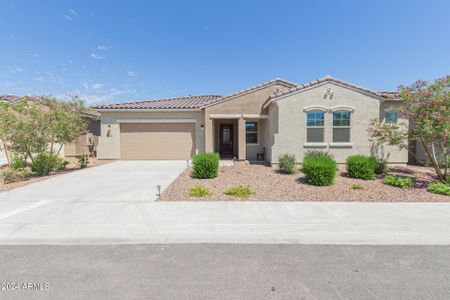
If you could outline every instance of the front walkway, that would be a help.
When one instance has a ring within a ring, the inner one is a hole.
[[[137,200],[117,201],[102,201],[75,199],[48,199],[43,195],[38,202],[17,201],[13,199],[0,201],[0,244],[101,244],[124,243],[240,243],[253,244],[257,243],[274,244],[291,243],[298,244],[405,244],[428,245],[450,245],[450,206],[446,203],[322,203],[300,202],[294,203],[272,202],[154,202]]]

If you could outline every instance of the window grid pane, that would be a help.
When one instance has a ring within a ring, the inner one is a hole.
[[[312,126],[310,127],[317,126],[324,126],[324,113],[322,112],[308,112],[307,115],[307,126]]]
[[[246,122],[246,143],[251,144],[256,144],[258,141],[258,135],[257,122]]]
[[[346,126],[350,126],[350,112],[334,112],[333,115],[333,126],[340,126],[338,127]]]
[[[350,142],[350,128],[333,128],[333,142]]]
[[[324,128],[307,128],[307,142],[313,143],[316,142],[324,142]]]

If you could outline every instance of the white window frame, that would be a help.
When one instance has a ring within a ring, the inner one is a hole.
[[[325,131],[326,117],[326,113],[324,110],[318,109],[314,109],[316,110],[306,110],[305,118],[306,124],[305,129],[306,127],[305,136],[305,140],[307,144],[318,144],[325,143]],[[323,124],[322,126],[318,126],[314,125],[315,126],[309,126],[308,123],[308,113],[322,113],[323,115]],[[323,140],[319,142],[315,141],[316,142],[312,142],[308,141],[308,129],[311,129],[309,128],[316,129],[322,129],[323,131]]]
[[[245,130],[246,138],[245,136],[246,141],[246,145],[259,145],[259,126],[258,121],[246,121],[245,124],[246,125]],[[256,134],[256,141],[255,143],[251,143],[247,142],[247,133]],[[256,125],[256,131],[247,132],[247,123],[255,123]]]
[[[333,144],[344,143],[352,143],[352,132],[351,128],[352,120],[353,108],[352,110],[348,109],[341,109],[337,110],[329,110],[332,111],[332,142]],[[349,113],[350,116],[349,121],[349,125],[341,126],[342,125],[336,126],[334,124],[334,114],[337,113],[341,113],[344,112]],[[334,141],[334,131],[335,127],[337,129],[349,129],[349,140],[344,142],[342,141]]]

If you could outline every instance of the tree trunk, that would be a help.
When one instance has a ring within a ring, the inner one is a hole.
[[[435,156],[431,154],[426,144],[423,140],[424,139],[420,139],[420,141],[424,149],[434,168],[439,180],[443,182],[445,182],[444,176],[441,171],[438,165],[436,159],[435,161]],[[432,148],[434,153],[434,145],[432,142]]]
[[[27,149],[27,153],[30,158],[30,159],[32,163],[33,164],[34,164],[34,160],[32,155],[30,151],[28,150]]]
[[[6,144],[4,140],[2,140],[2,142],[6,158],[8,166],[11,166],[11,163],[9,157],[9,152]]]
[[[54,138],[51,139],[50,154],[53,154],[53,148],[54,142]]]
[[[57,153],[59,156],[61,149],[62,151],[62,148],[64,144],[62,143],[61,143]]]
[[[448,156],[449,152],[448,154],[448,149],[445,147],[443,147],[444,151],[443,149],[444,155],[444,165],[445,169],[444,170],[444,174],[445,180],[448,180],[448,169],[449,165]]]

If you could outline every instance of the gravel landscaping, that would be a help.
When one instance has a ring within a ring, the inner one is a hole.
[[[78,170],[81,168],[78,165],[78,159],[74,157],[70,157],[64,159],[70,162],[69,163],[64,170],[56,170],[51,172],[48,176],[44,176],[40,177],[36,176],[30,177],[25,180],[6,184],[3,179],[2,172],[5,167],[0,167],[0,192],[9,190],[36,182],[48,179],[52,177],[64,174]],[[89,164],[87,168],[93,167],[105,164],[111,162],[108,160],[98,160],[95,158],[89,158]]]
[[[220,168],[219,177],[212,179],[193,179],[190,175],[191,169],[185,170],[162,194],[159,201],[282,201],[337,201],[398,202],[443,202],[450,201],[450,197],[431,193],[426,191],[428,183],[434,181],[433,173],[429,168],[413,166],[403,167],[391,167],[390,174],[412,177],[415,185],[411,188],[403,189],[383,184],[381,176],[371,180],[361,180],[347,177],[344,164],[339,167],[334,185],[320,187],[308,185],[305,180],[304,176],[301,172],[291,175],[282,174],[268,166],[253,164],[237,163],[233,166]],[[246,198],[241,198],[224,195],[224,191],[230,187],[239,185],[249,186],[255,193]],[[211,189],[212,195],[205,197],[192,197],[188,196],[188,189],[200,185]],[[354,184],[362,185],[363,189],[351,189]]]

